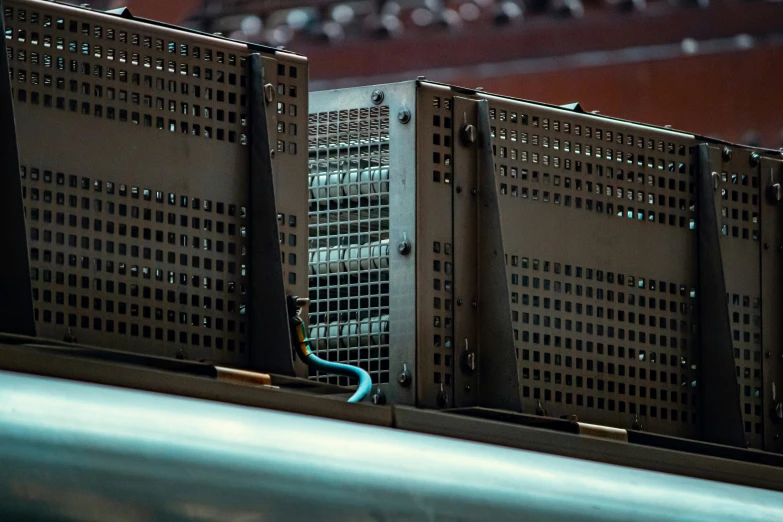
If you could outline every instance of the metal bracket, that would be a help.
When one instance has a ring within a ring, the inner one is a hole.
[[[711,149],[706,143],[698,146],[698,222],[698,259],[699,283],[698,292],[700,349],[701,411],[703,434],[702,438],[707,441],[736,446],[746,446],[735,370],[729,311],[719,234],[718,212],[716,208],[716,174],[712,169],[710,155]]]
[[[512,330],[508,283],[504,258],[499,204],[495,182],[495,173],[490,130],[489,105],[485,99],[478,102],[479,182],[479,232],[478,236],[479,252],[479,337],[479,405],[483,407],[499,408],[514,411],[521,411],[521,402],[519,380]]]
[[[276,214],[270,145],[264,99],[264,84],[260,54],[254,53],[248,59],[250,88],[249,197],[248,277],[250,298],[248,308],[250,368],[293,376],[294,371],[283,277]]]
[[[783,307],[783,295],[780,290],[783,283],[783,209],[780,203],[780,182],[783,171],[783,163],[780,159],[762,156],[760,160],[760,187],[766,186],[768,199],[761,203],[760,221],[761,229],[761,329],[761,361],[762,367],[761,392],[763,404],[762,411],[764,434],[764,451],[783,452],[783,399],[780,394],[783,390],[783,328],[780,319],[780,312]]]
[[[0,208],[0,219],[3,224],[2,241],[4,252],[0,260],[0,332],[35,336],[36,332],[34,317],[26,230],[15,122],[6,42],[4,35],[0,44],[0,166],[3,173],[0,189],[3,199]],[[3,2],[0,0],[0,34],[5,35]]]

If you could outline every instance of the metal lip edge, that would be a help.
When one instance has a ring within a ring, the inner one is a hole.
[[[457,93],[478,96],[510,102],[519,102],[570,113],[574,113],[573,110],[562,107],[562,106],[499,94],[491,93],[485,91],[427,80],[420,80],[425,83],[447,87]],[[602,114],[596,114],[589,112],[575,113],[598,119],[605,119],[637,127],[646,130],[653,130],[673,135],[682,138],[687,138],[694,139],[698,136],[687,132],[633,121]]]
[[[394,428],[437,436],[548,454],[670,474],[783,492],[783,468],[767,464],[737,460],[719,456],[706,455],[679,450],[635,443],[629,438],[633,431],[628,431],[629,442],[598,438],[547,428],[451,414],[447,412],[428,411],[410,407],[394,406]]]
[[[119,388],[125,388],[167,395],[179,396],[247,407],[258,408],[364,424],[391,427],[393,416],[391,407],[368,404],[351,404],[305,391],[251,386],[214,380],[207,378],[137,366],[105,362],[58,354],[49,354],[45,357],[25,349],[24,345],[0,344],[0,371],[29,374]],[[272,375],[273,384],[279,381]]]
[[[332,89],[318,90],[309,92],[309,99],[314,96],[321,97],[332,93],[336,94],[362,90],[371,90],[379,87],[383,88],[400,87],[413,84],[419,84],[418,80],[403,80],[405,81],[362,85],[349,87],[343,87]]]
[[[184,33],[189,36],[207,40],[215,40],[211,44],[222,43],[237,47],[237,53],[241,49],[250,52],[262,52],[266,54],[275,54],[281,52],[296,56],[302,56],[292,51],[230,38],[164,22],[131,15],[127,18],[115,13],[90,8],[79,5],[65,3],[61,0],[19,0],[19,4],[23,5],[38,6],[43,10],[47,9],[61,12],[65,14],[69,13],[75,16],[82,16],[86,13],[107,22],[124,24],[132,26],[134,21],[139,25],[145,25],[173,32]]]
[[[629,443],[633,445],[674,451],[707,457],[722,458],[727,460],[769,466],[775,468],[783,468],[783,455],[765,451],[717,444],[695,439],[682,438],[653,432],[626,429]],[[483,407],[468,407],[444,410],[443,413],[528,428],[542,429],[578,435],[579,431],[577,424],[582,422],[567,419],[534,415]]]

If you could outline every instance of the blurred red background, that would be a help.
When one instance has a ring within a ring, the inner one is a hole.
[[[366,0],[343,2],[324,0],[184,0],[161,2],[157,0],[110,1],[128,6],[133,14],[299,51],[310,59],[311,90],[411,79],[421,75],[431,80],[482,88],[490,92],[557,104],[579,101],[585,110],[684,130],[734,141],[776,148],[783,146],[783,72],[783,2],[680,0],[537,0],[519,1],[473,0]]]

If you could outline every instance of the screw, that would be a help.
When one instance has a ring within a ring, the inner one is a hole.
[[[462,353],[460,364],[463,371],[465,373],[468,375],[472,375],[476,368],[476,353],[467,350]]]
[[[405,107],[401,107],[398,111],[397,116],[398,121],[403,124],[405,124],[409,122],[411,118],[411,114],[409,110]]]
[[[475,142],[476,138],[476,129],[474,125],[468,124],[463,124],[460,130],[460,137],[463,145],[467,146],[470,144]]]
[[[411,250],[411,244],[406,240],[404,240],[399,243],[398,248],[399,253],[404,256],[409,254]]]
[[[463,301],[461,298],[458,298],[457,301],[457,305],[460,306],[462,305]]]
[[[407,370],[407,366],[405,363],[403,366],[403,371],[399,374],[397,379],[400,386],[404,387],[408,387],[411,383],[411,373]]]
[[[783,197],[783,191],[781,188],[781,184],[777,182],[771,182],[767,189],[767,196],[770,203],[775,204],[779,203]]]
[[[381,103],[384,99],[384,92],[380,90],[374,90],[371,95],[371,100],[373,104],[377,105]]]
[[[382,391],[379,386],[376,391],[377,392],[373,394],[371,398],[373,404],[378,405],[382,405],[386,403],[386,396]]]
[[[769,243],[764,243],[763,247],[764,247],[765,250],[768,250],[769,248]]]
[[[753,152],[749,158],[749,162],[751,167],[755,167],[758,166],[760,160],[760,156],[757,152]]]
[[[441,384],[441,388],[437,395],[436,401],[437,400],[438,407],[444,407],[448,406],[449,401],[449,397],[445,390],[444,389],[443,384]]]
[[[770,351],[766,351],[765,353],[765,357],[768,358],[771,356],[771,352]]]
[[[456,188],[456,192],[461,194],[462,190],[461,186],[457,186]]]
[[[72,334],[72,332],[71,328],[68,328],[66,334],[63,339],[64,342],[73,343],[77,343],[78,339]]]
[[[271,104],[274,98],[275,93],[274,86],[270,83],[268,83],[264,85],[264,95],[265,101],[267,105]]]
[[[771,415],[772,415],[772,419],[778,422],[783,419],[783,403],[777,402],[773,404]]]
[[[477,190],[476,188],[472,188],[471,190],[471,194],[475,196],[477,194]]]
[[[728,147],[724,147],[722,154],[723,161],[726,162],[730,161],[732,157],[732,150]]]
[[[471,304],[473,308],[476,308],[477,306],[477,301],[475,300],[473,300]]]

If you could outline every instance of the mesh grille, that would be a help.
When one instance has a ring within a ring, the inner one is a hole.
[[[357,365],[370,372],[374,383],[389,382],[389,184],[389,107],[381,106],[310,114],[309,133],[310,166],[309,171],[309,251],[310,325],[316,353],[327,360]],[[347,378],[317,374],[315,378],[337,384],[348,385]]]

